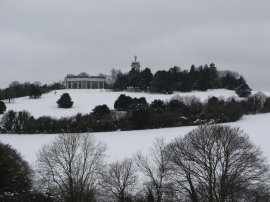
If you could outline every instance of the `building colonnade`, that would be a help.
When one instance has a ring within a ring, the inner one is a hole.
[[[103,81],[92,81],[82,80],[80,81],[66,81],[66,88],[71,89],[104,89],[105,87],[105,82]]]

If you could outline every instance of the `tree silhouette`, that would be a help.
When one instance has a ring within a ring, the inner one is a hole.
[[[4,102],[0,100],[0,114],[3,114],[6,110],[6,106]]]

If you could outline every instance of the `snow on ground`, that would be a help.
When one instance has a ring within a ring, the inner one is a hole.
[[[116,160],[120,160],[126,157],[130,157],[138,151],[147,152],[156,138],[163,137],[167,143],[179,136],[183,136],[196,127],[178,127],[174,128],[170,128],[146,130],[127,131],[92,133],[99,140],[107,144],[108,150],[107,149],[108,162]],[[252,115],[245,116],[238,122],[227,124],[235,127],[239,127],[250,136],[251,140],[263,150],[265,156],[270,160],[270,149],[269,145],[270,141],[270,113],[266,114]],[[28,162],[34,163],[36,159],[36,154],[43,145],[51,142],[57,135],[0,135],[0,141],[6,143],[10,144],[19,151]]]
[[[105,104],[109,106],[109,108],[113,109],[115,100],[119,97],[120,94],[125,94],[132,97],[145,97],[149,103],[156,99],[168,100],[177,95],[180,96],[195,96],[199,98],[203,101],[207,99],[210,96],[222,97],[226,98],[234,96],[237,96],[234,91],[223,89],[213,90],[209,90],[205,92],[188,92],[186,93],[176,92],[170,95],[160,94],[143,93],[125,92],[115,92],[103,90],[91,89],[66,89],[64,90],[52,91],[52,92],[45,94],[39,99],[31,99],[28,97],[17,98],[10,103],[6,103],[7,111],[10,110],[20,111],[25,110],[30,112],[34,117],[47,116],[52,116],[57,118],[76,115],[78,113],[90,113],[94,107],[98,105]],[[70,109],[58,109],[56,102],[60,97],[64,93],[69,93],[74,103],[73,107]]]
[[[13,103],[7,105],[8,110],[12,109],[16,111],[26,110],[36,117],[47,115],[56,117],[71,116],[79,113],[89,113],[96,105],[107,104],[112,110],[115,101],[120,94],[124,93],[132,97],[146,97],[147,101],[151,102],[155,99],[168,100],[177,95],[182,96],[195,96],[204,101],[210,96],[222,97],[227,98],[235,95],[234,91],[221,89],[217,90],[210,90],[203,92],[175,93],[170,95],[142,93],[120,92],[113,92],[102,90],[61,90],[43,95],[41,99],[30,99],[26,97],[16,99]],[[169,128],[148,130],[126,131],[111,132],[93,133],[97,139],[102,141],[107,144],[108,148],[107,153],[108,157],[108,161],[113,161],[117,159],[121,160],[125,157],[131,157],[139,150],[145,153],[153,143],[156,137],[164,137],[167,142],[168,142],[179,136],[183,136],[196,127],[178,127],[174,128]],[[242,128],[246,133],[250,135],[251,139],[255,144],[260,146],[265,153],[265,154],[270,160],[270,149],[269,145],[270,141],[270,113],[268,114],[264,114],[244,116],[240,121],[233,123],[229,123],[229,125]],[[36,159],[36,154],[43,145],[51,142],[57,135],[0,135],[0,141],[11,144],[14,148],[18,150],[29,163],[34,163]],[[74,107],[70,109],[58,109],[56,102],[59,98],[61,94],[66,92],[70,94],[74,102]],[[263,92],[267,95],[270,96],[270,92]]]

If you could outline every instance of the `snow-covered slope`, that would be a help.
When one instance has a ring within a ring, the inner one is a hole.
[[[107,144],[108,148],[107,153],[108,157],[108,161],[113,161],[117,159],[121,160],[125,157],[132,157],[133,154],[140,150],[143,152],[147,152],[147,151],[153,143],[154,139],[160,137],[164,137],[167,142],[168,142],[179,136],[182,136],[186,134],[190,131],[196,127],[177,127],[175,128],[170,128],[147,130],[127,131],[111,132],[93,133],[97,139]],[[270,141],[270,113],[268,114],[252,115],[244,116],[240,121],[233,123],[227,124],[235,127],[239,127],[245,131],[249,135],[251,139],[255,144],[260,146],[266,156],[270,159],[270,149],[269,145]],[[0,141],[6,143],[10,144],[20,152],[26,160],[33,164],[36,159],[36,154],[43,144],[46,144],[52,141],[57,135],[0,135]]]
[[[62,90],[55,91],[45,94],[39,99],[31,99],[28,97],[24,97],[15,99],[12,103],[7,103],[7,110],[11,110],[20,111],[24,110],[28,111],[35,117],[39,117],[44,115],[49,116],[58,117],[72,116],[78,113],[90,113],[95,106],[103,104],[108,105],[112,110],[115,101],[119,96],[120,94],[124,94],[128,95],[132,97],[145,97],[149,103],[156,99],[167,100],[177,95],[182,96],[195,96],[199,98],[203,101],[207,99],[210,96],[214,96],[227,98],[233,96],[237,96],[234,91],[227,90],[223,89],[213,90],[209,90],[205,92],[193,92],[183,93],[177,92],[173,94],[169,95],[159,94],[141,93],[121,92],[114,92],[103,90],[95,90],[81,89],[77,90],[68,89]],[[74,103],[73,107],[70,109],[58,109],[56,102],[60,97],[64,93],[69,93]]]
[[[17,111],[22,110],[26,110],[33,114],[36,117],[44,115],[48,115],[56,117],[69,116],[74,115],[79,112],[84,113],[88,113],[97,105],[106,104],[112,109],[114,102],[121,93],[124,93],[133,97],[146,97],[147,101],[150,102],[157,99],[167,100],[176,95],[183,96],[195,96],[201,99],[202,101],[206,99],[210,96],[221,96],[225,98],[237,95],[232,91],[222,89],[220,90],[211,90],[204,92],[176,93],[172,95],[166,95],[142,93],[118,92],[109,92],[102,90],[64,90],[53,92],[43,95],[41,99],[30,99],[27,97],[15,99],[15,103],[7,104],[8,110],[12,109]],[[171,128],[148,130],[114,132],[94,133],[95,136],[100,140],[106,143],[108,147],[107,153],[109,161],[130,157],[139,150],[146,152],[153,142],[156,137],[164,137],[167,143],[176,137],[183,136],[195,127],[179,127],[177,128]],[[269,145],[270,141],[270,114],[258,114],[260,115],[245,116],[239,121],[228,125],[240,127],[248,134],[249,134],[253,142],[261,147],[267,157],[270,158],[270,149]],[[57,136],[56,135],[0,135],[0,141],[10,144],[20,152],[21,152],[25,159],[33,164],[36,158],[36,154],[43,144],[49,143]],[[61,109],[57,108],[56,102],[63,92],[68,92],[71,96],[74,102],[74,107],[71,109]],[[263,92],[269,96],[270,92]]]

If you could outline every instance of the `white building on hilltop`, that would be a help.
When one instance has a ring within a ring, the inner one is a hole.
[[[78,75],[76,75],[68,74],[65,78],[65,85],[67,89],[101,89],[105,87],[105,76],[90,76],[86,73],[82,73]]]
[[[105,87],[105,76],[89,76],[87,73],[83,72],[78,75],[68,74],[67,75],[64,80],[65,87],[68,89],[101,89]],[[133,70],[139,72],[140,70],[140,62],[137,61],[137,56],[135,56],[134,59],[135,59],[131,64],[131,70]]]

